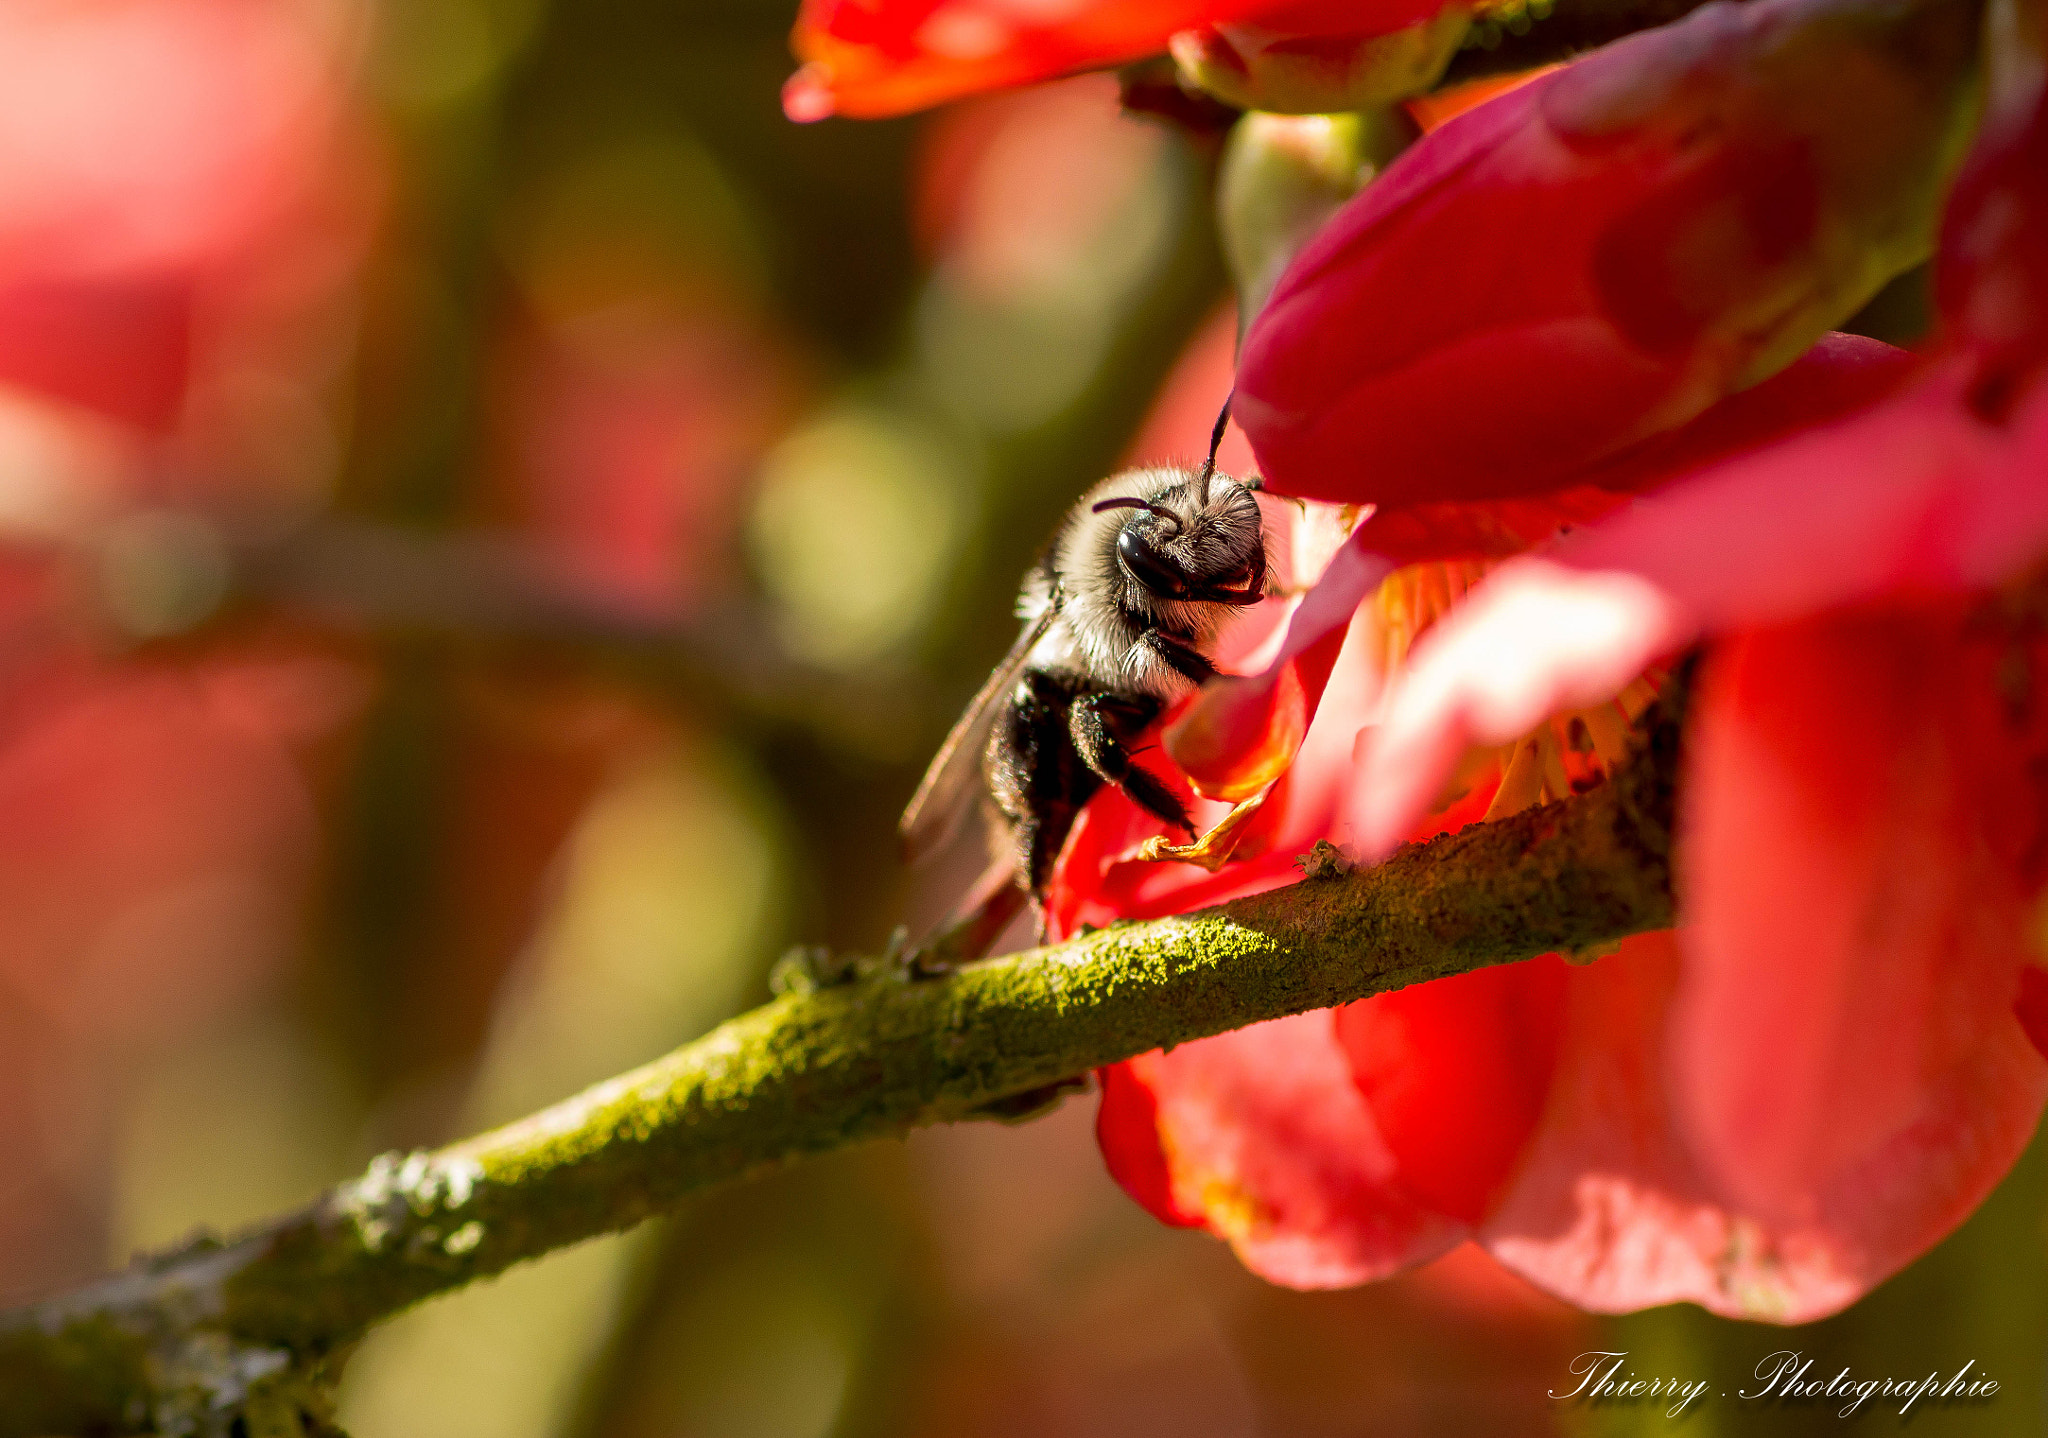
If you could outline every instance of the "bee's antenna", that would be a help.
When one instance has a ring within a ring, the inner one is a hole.
[[[1230,419],[1234,391],[1226,399],[1214,425],[1207,456],[1198,474],[1198,509],[1206,509],[1209,499],[1210,482],[1214,472],[1217,454]]]
[[[1171,509],[1137,497],[1121,497],[1100,501],[1091,507],[1091,512],[1098,513],[1113,509],[1143,509],[1163,519],[1169,520],[1177,527],[1182,524],[1181,517]]]

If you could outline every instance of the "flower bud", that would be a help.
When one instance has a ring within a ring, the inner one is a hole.
[[[1389,503],[1492,497],[1554,488],[1581,468],[1697,415],[1716,399],[1774,373],[1930,249],[1938,204],[1973,114],[1978,8],[1949,0],[1758,0],[1742,7],[1710,5],[1677,24],[1633,37],[1478,107],[1424,138],[1335,216],[1286,273],[1247,336],[1235,410],[1275,491],[1338,501]]]
[[[1360,113],[1301,115],[1246,113],[1233,128],[1224,153],[1216,191],[1219,235],[1238,296],[1240,327],[1248,326],[1294,256],[1336,211],[1415,137],[1413,126],[1399,110],[1374,110]]]
[[[1388,34],[1380,31],[1378,17],[1364,27],[1355,12],[1342,18],[1339,34],[1307,33],[1290,25],[1293,13],[1178,33],[1172,37],[1170,50],[1187,81],[1220,99],[1245,108],[1293,114],[1311,114],[1381,107],[1429,90],[1441,76],[1466,34],[1471,12],[1461,4],[1439,9],[1431,2],[1412,22]]]

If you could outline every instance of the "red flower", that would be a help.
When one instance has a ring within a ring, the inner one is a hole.
[[[1974,17],[1939,5],[1871,14],[1830,0],[1768,0],[1744,7],[1709,7],[1668,28],[1642,33],[1481,105],[1426,136],[1350,202],[1300,254],[1251,328],[1240,364],[1236,411],[1275,490],[1312,498],[1385,504],[1547,492],[1589,464],[1699,414],[1716,400],[1777,370],[1928,250],[1954,132],[1971,105]],[[1904,58],[1905,34],[1924,47]]]
[[[1054,0],[1026,5],[1012,0],[805,0],[791,42],[803,65],[784,87],[784,110],[793,120],[810,121],[833,115],[876,117],[903,113],[989,89],[1021,84],[1164,52],[1176,33],[1254,21],[1238,33],[1237,49],[1268,50],[1294,36],[1328,48],[1332,37],[1370,37],[1389,34],[1430,19],[1445,7],[1444,0]]]
[[[2013,1005],[2041,985],[2036,906],[2048,872],[2048,708],[2038,682],[2048,658],[2039,565],[2048,548],[2048,264],[2020,238],[2048,219],[2048,115],[2037,100],[2029,125],[1978,168],[1951,220],[1943,284],[1952,330],[1911,388],[1852,420],[1683,481],[1632,513],[1501,568],[1427,644],[1364,754],[1349,807],[1363,848],[1381,848],[1427,796],[1452,735],[1483,743],[1521,716],[1594,697],[1630,668],[1704,635],[1715,635],[1688,773],[1686,980],[1671,1022],[1672,1085],[1696,1150],[1726,1190],[1764,1212],[1789,1213],[1879,1159],[1955,1165],[1945,1181],[1973,1195],[2004,1170],[2038,1118],[2041,1074],[2021,1050]],[[1977,1151],[1953,1149],[1943,1125],[1969,1114],[1963,1133]]]
[[[1315,723],[1251,833],[1249,862],[1214,876],[1162,865],[1137,878],[1126,854],[1146,829],[1112,795],[1086,811],[1058,874],[1060,921],[1169,912],[1287,879],[1280,857],[1327,836],[1372,859],[1400,840],[1578,787],[1619,748],[1612,709],[1632,707],[1644,668],[1703,638],[1710,642],[1691,719],[1679,868],[1686,925],[1574,970],[1552,958],[1435,983],[1143,1057],[1107,1077],[1101,1131],[1111,1170],[1160,1217],[1221,1232],[1259,1273],[1300,1286],[1359,1281],[1416,1262],[1469,1235],[1521,1274],[1583,1306],[1614,1311],[1687,1298],[1723,1313],[1796,1321],[1841,1308],[1958,1224],[2009,1167],[2040,1119],[2048,1073],[2025,1022],[2048,1007],[2036,919],[2048,875],[2048,480],[2048,111],[2038,87],[2001,111],[1950,209],[1940,278],[1946,337],[1909,383],[1840,343],[1648,449],[1570,478],[1612,494],[1677,480],[1434,601],[1443,614],[1384,693],[1365,650],[1376,616],[1355,617]],[[1500,553],[1514,508],[1493,504],[1382,511],[1366,527]],[[1196,732],[1251,732],[1280,688],[1269,681],[1204,701]],[[1554,489],[1518,502],[1529,512],[1567,497]],[[1295,647],[1328,642],[1328,626],[1306,626]],[[1450,493],[1479,480],[1477,467],[1448,474]],[[1803,415],[1788,382],[1825,401]]]

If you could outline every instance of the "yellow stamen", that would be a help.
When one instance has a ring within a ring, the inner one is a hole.
[[[1387,673],[1403,663],[1415,640],[1463,596],[1492,567],[1486,561],[1456,560],[1413,564],[1396,571],[1381,584],[1370,603],[1379,632],[1380,657]]]
[[[1550,802],[1570,797],[1574,791],[1563,762],[1564,744],[1560,731],[1569,727],[1553,724],[1538,733],[1536,747],[1542,764],[1543,780],[1543,802]]]
[[[1603,766],[1611,769],[1627,756],[1629,744],[1629,718],[1616,704],[1612,703],[1584,711],[1578,715],[1591,741],[1594,754]]]
[[[1538,751],[1537,736],[1533,735],[1514,745],[1513,756],[1501,778],[1498,788],[1484,816],[1489,821],[1518,813],[1541,802],[1544,766]]]

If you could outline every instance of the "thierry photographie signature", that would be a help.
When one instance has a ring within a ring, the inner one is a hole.
[[[1707,1378],[1637,1373],[1629,1364],[1629,1352],[1594,1350],[1578,1354],[1567,1368],[1576,1385],[1550,1389],[1552,1399],[1597,1403],[1663,1403],[1665,1417],[1678,1419],[1697,1403],[1730,1398],[1742,1403],[1832,1402],[1840,1418],[1852,1418],[1867,1405],[1896,1409],[1902,1418],[1916,1407],[1986,1402],[1998,1394],[1999,1382],[1978,1372],[1973,1358],[1946,1376],[1937,1371],[1909,1377],[1859,1377],[1847,1365],[1831,1375],[1815,1359],[1795,1350],[1775,1351],[1758,1362],[1751,1379],[1724,1387]]]

